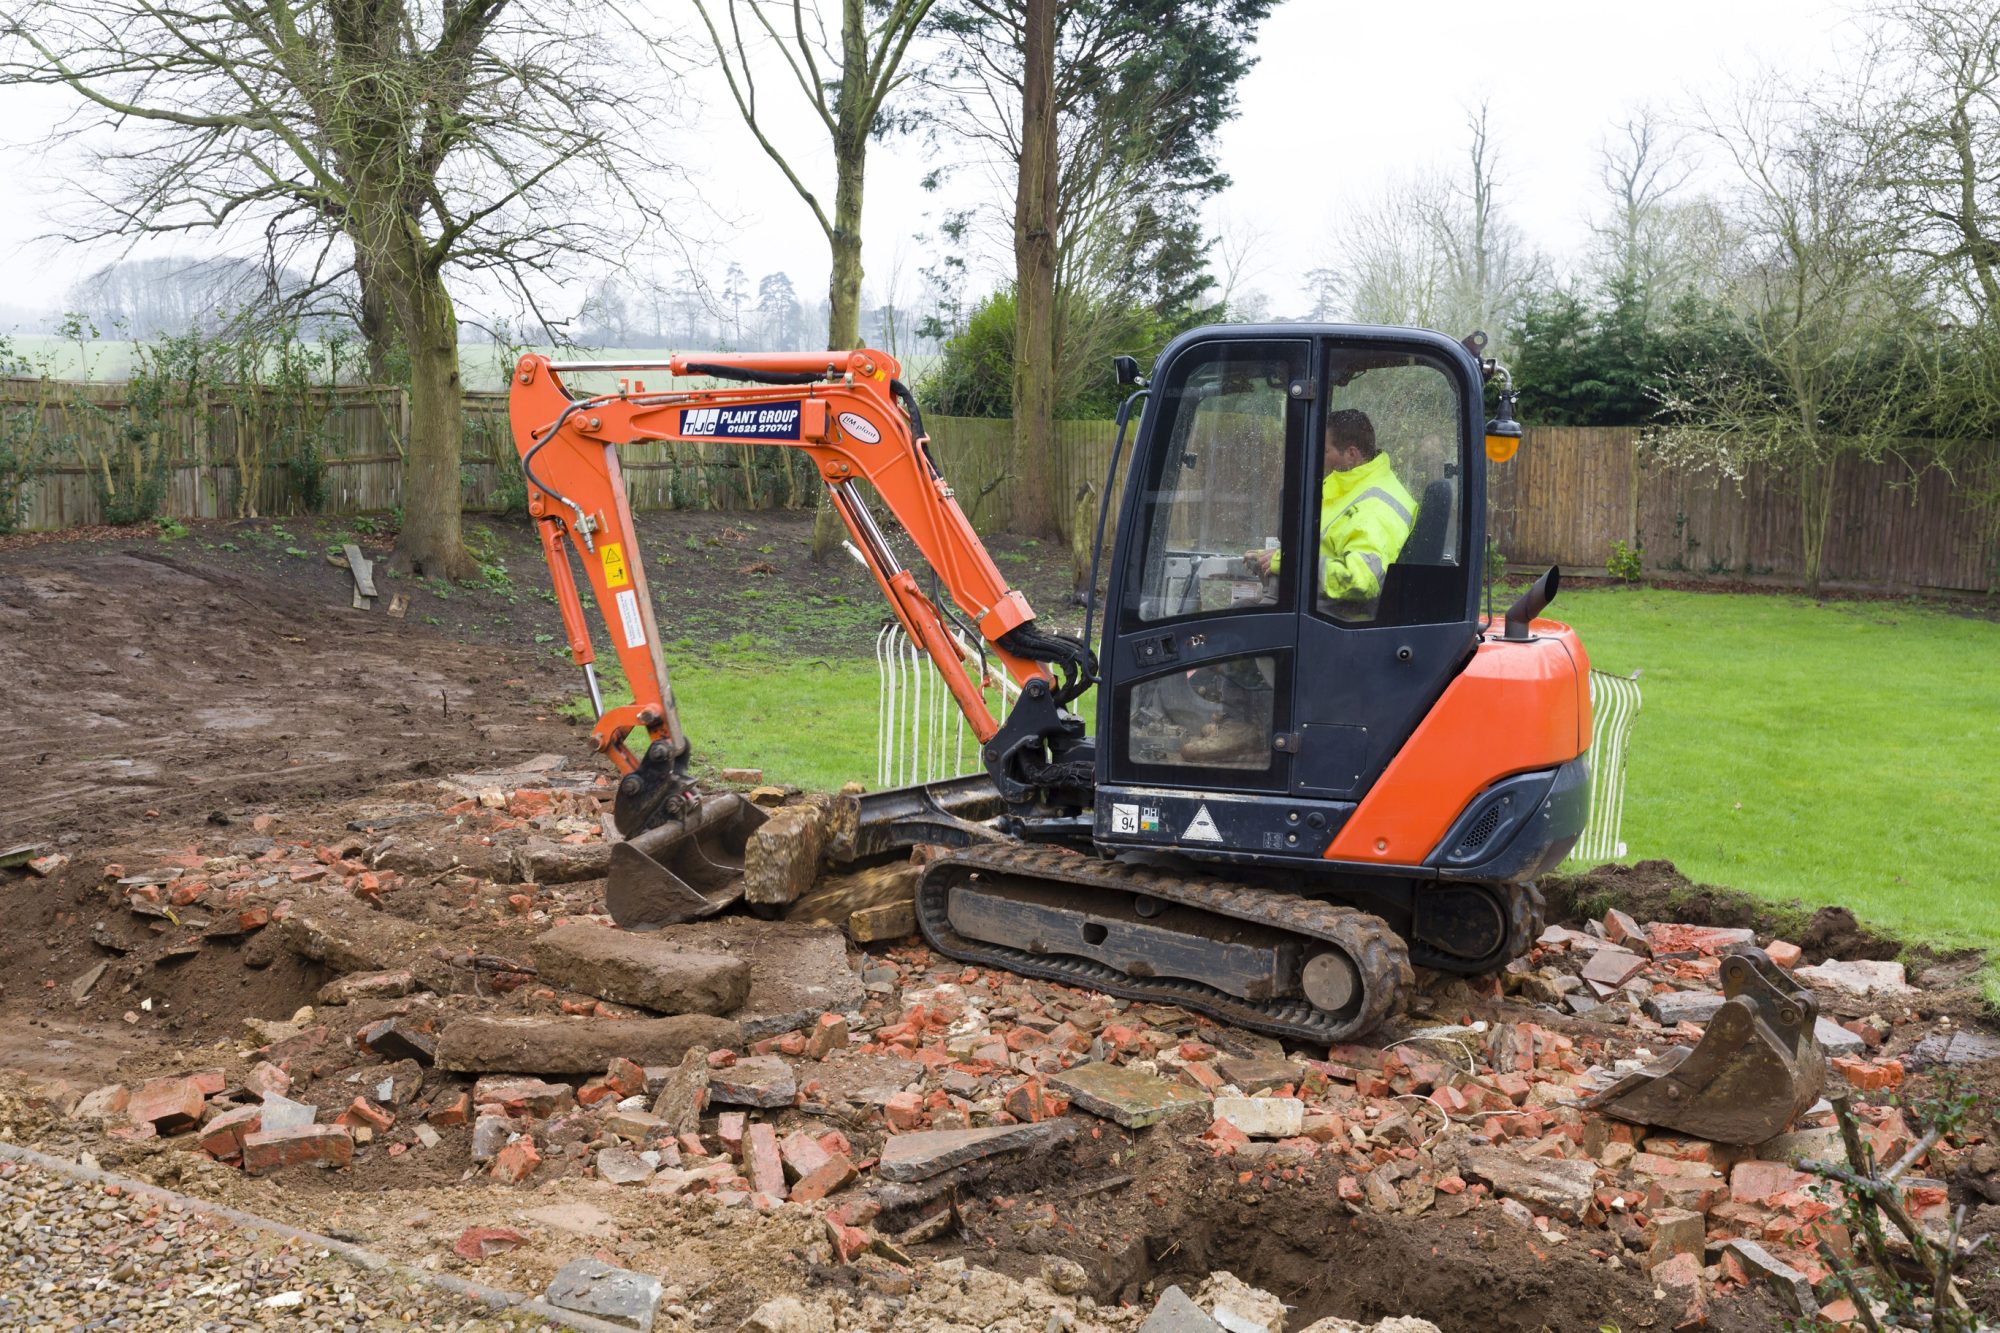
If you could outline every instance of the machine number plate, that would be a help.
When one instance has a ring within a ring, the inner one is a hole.
[[[627,585],[630,579],[620,543],[605,543],[601,549],[602,566],[607,586],[616,587]]]
[[[625,589],[617,592],[615,597],[627,648],[635,648],[646,644],[646,637],[635,590]]]
[[[1112,826],[1111,830],[1114,835],[1131,835],[1139,832],[1139,822],[1138,805],[1129,803],[1114,803],[1112,807]]]

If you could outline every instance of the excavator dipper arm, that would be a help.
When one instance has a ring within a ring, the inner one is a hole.
[[[900,384],[898,362],[877,350],[845,352],[684,355],[649,363],[560,362],[538,354],[523,355],[512,373],[509,419],[527,480],[529,512],[537,523],[574,660],[584,668],[597,717],[592,742],[622,771],[619,823],[629,834],[658,822],[668,803],[688,793],[688,742],[677,713],[619,462],[620,446],[655,441],[685,441],[727,446],[773,445],[798,449],[814,461],[838,513],[904,629],[927,652],[982,745],[1002,731],[968,665],[972,658],[940,609],[900,563],[855,483],[870,482],[932,566],[946,590],[1017,684],[1066,703],[1095,677],[1095,662],[1083,644],[1039,632],[1027,599],[1008,586],[930,458],[914,400]],[[605,709],[594,670],[595,652],[573,572],[580,564],[634,698],[628,705]],[[740,381],[728,387],[649,392],[640,380],[624,380],[615,393],[577,397],[563,385],[564,373],[643,371]],[[625,743],[635,728],[644,728],[653,742],[643,766]],[[1050,663],[1066,677],[1055,687]]]

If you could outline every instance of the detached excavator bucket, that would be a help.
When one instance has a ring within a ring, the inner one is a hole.
[[[1619,1119],[1668,1128],[1715,1142],[1743,1145],[1760,1143],[1776,1135],[1820,1096],[1825,1066],[1815,1038],[1817,999],[1759,949],[1747,948],[1723,958],[1721,972],[1725,1000],[1696,1046],[1675,1048],[1649,1068],[1626,1075],[1584,1103]]]
[[[762,809],[735,793],[709,795],[682,819],[670,821],[612,846],[605,891],[607,910],[619,927],[646,930],[717,915],[742,898],[744,860],[748,839],[769,818]]]

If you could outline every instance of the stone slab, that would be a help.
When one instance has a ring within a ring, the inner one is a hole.
[[[1914,989],[1907,984],[1904,966],[1899,962],[1866,960],[1830,960],[1819,965],[1795,969],[1794,975],[1805,981],[1857,998],[1905,995]]]
[[[1577,1221],[1592,1204],[1597,1169],[1591,1161],[1525,1156],[1504,1149],[1476,1148],[1466,1151],[1463,1170],[1466,1175],[1488,1182],[1500,1196],[1514,1198],[1540,1211]]]
[[[642,1333],[650,1333],[664,1289],[660,1278],[607,1264],[593,1258],[580,1258],[562,1267],[552,1279],[543,1297],[551,1306],[594,1317]]]
[[[1074,1107],[1131,1129],[1146,1127],[1175,1116],[1202,1110],[1209,1100],[1200,1090],[1123,1066],[1094,1061],[1050,1076],[1050,1085],[1069,1096]]]
[[[577,1016],[530,1018],[466,1015],[452,1019],[438,1035],[436,1068],[449,1072],[495,1072],[541,1074],[601,1074],[614,1058],[624,1057],[642,1065],[676,1063],[691,1049],[739,1048],[743,1043],[742,1031],[734,1021],[700,1014],[618,1021]]]
[[[1861,1037],[1823,1015],[1815,1019],[1815,1041],[1826,1055],[1858,1055],[1864,1053],[1866,1044]]]
[[[542,982],[664,1014],[728,1014],[742,1006],[750,991],[750,964],[729,954],[686,950],[662,932],[640,932],[572,922],[555,928],[535,939],[532,954]]]
[[[889,1136],[884,1145],[878,1167],[879,1174],[888,1181],[903,1183],[922,1181],[968,1163],[1004,1153],[1046,1149],[1074,1133],[1074,1122],[1055,1121],[961,1130],[927,1131]]]
[[[1139,1327],[1139,1333],[1223,1333],[1222,1326],[1216,1322],[1178,1286],[1170,1286],[1162,1293],[1154,1309]]]
[[[1684,1021],[1706,1025],[1725,1001],[1724,996],[1717,992],[1701,991],[1679,991],[1650,995],[1642,1003],[1642,1009],[1659,1023],[1670,1027]]]
[[[772,1109],[793,1106],[797,1097],[797,1079],[792,1067],[778,1056],[762,1056],[738,1060],[735,1064],[709,1071],[708,1096],[711,1104],[718,1103]]]
[[[750,990],[741,1008],[732,1015],[742,1026],[745,1043],[811,1025],[822,1012],[845,1013],[859,1008],[866,995],[861,979],[848,960],[846,937],[839,928],[786,921],[766,921],[746,916],[726,916],[674,925],[650,934],[686,950],[732,955],[750,966]]]

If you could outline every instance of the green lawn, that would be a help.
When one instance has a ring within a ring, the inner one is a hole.
[[[1550,613],[1577,625],[1599,669],[1642,672],[1644,705],[1633,732],[1624,834],[1632,859],[1669,858],[1691,877],[1781,900],[1843,904],[1870,922],[1939,946],[2000,944],[2000,623],[1893,603],[1814,603],[1803,598],[1605,589],[1564,592]],[[851,779],[875,785],[877,680],[874,661],[740,658],[678,661],[674,675],[683,717],[703,766],[760,767],[775,780],[826,789]]]
[[[1642,710],[1634,727],[1623,834],[1633,859],[1665,857],[1694,879],[1812,905],[1839,904],[1906,937],[1944,945],[2000,946],[2000,623],[1894,603],[1814,603],[1803,598],[1606,589],[1563,593],[1549,613],[1577,626],[1596,668],[1623,673],[1641,669]]]

